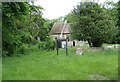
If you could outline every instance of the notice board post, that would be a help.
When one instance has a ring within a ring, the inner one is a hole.
[[[55,38],[56,40],[56,46],[57,54],[58,56],[59,48],[66,48],[66,57],[68,55],[68,51],[67,42],[68,38],[64,39],[59,39]]]
[[[66,41],[66,57],[68,54],[67,43],[67,38]]]

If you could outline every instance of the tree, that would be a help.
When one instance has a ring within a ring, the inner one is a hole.
[[[19,54],[24,53],[24,44],[33,44],[37,42],[37,40],[35,39],[38,35],[39,36],[43,38],[46,38],[47,36],[47,34],[41,35],[44,33],[46,33],[47,28],[44,28],[44,23],[45,19],[43,18],[42,17],[42,13],[41,11],[42,7],[33,5],[28,4],[30,3],[24,2],[2,2],[2,22],[3,20],[2,25],[2,44],[3,54],[1,55],[6,55],[11,56],[15,54]],[[30,13],[31,11],[31,15]]]
[[[91,48],[92,47],[101,47],[103,43],[104,42],[108,40],[113,37],[116,33],[115,21],[114,23],[113,19],[107,11],[107,9],[103,7],[102,9],[101,6],[96,3],[90,2],[83,2],[85,3],[81,3],[74,8],[72,12],[72,16],[70,17],[71,29],[71,36],[73,39],[82,40],[87,40]]]
[[[118,26],[118,33],[117,37],[118,41],[117,39],[119,45],[120,43],[120,0],[119,1],[117,6],[118,14],[117,12],[118,18],[117,24]]]
[[[69,14],[65,15],[64,20],[65,21],[66,19],[69,24],[72,20],[71,19],[73,14],[70,12]]]
[[[27,10],[28,6],[27,8],[27,3],[13,2],[3,2],[2,5],[2,44],[3,56],[4,54],[10,56],[14,54],[15,53],[21,53],[23,52],[22,49],[17,49],[20,48],[22,43],[21,42],[21,38],[22,34],[21,29],[17,27],[16,20],[16,19],[19,20],[23,21],[25,20],[24,17],[21,16],[27,15]]]
[[[45,23],[45,27],[46,27],[50,30],[47,32],[51,33],[50,32],[54,23],[59,21],[57,20],[59,19],[51,19],[53,20],[46,19]]]
[[[119,20],[120,16],[119,18],[120,14],[119,16],[120,10],[120,1],[117,3],[110,2],[106,2],[102,5],[106,7],[107,7],[108,12],[110,13],[116,23],[115,25],[118,27],[117,30],[117,31],[116,35],[112,38],[111,37],[111,41],[110,39],[107,43],[117,44],[118,42],[120,45],[120,21]]]
[[[118,31],[118,27],[117,23],[118,19],[118,15],[116,14],[118,14],[117,9],[117,3],[106,1],[108,2],[104,2],[102,6],[106,8],[108,13],[110,14],[113,19],[113,21],[114,21]],[[118,32],[115,33],[117,34],[113,36],[110,40],[106,41],[106,43],[113,44],[114,44],[118,43]]]

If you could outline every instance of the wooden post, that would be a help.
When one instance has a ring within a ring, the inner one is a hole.
[[[57,46],[57,55],[58,55],[58,46]],[[58,41],[57,41],[58,42]],[[58,44],[57,44],[58,45]]]
[[[55,38],[56,40],[56,44],[57,56],[58,54],[58,42],[57,38]]]
[[[66,41],[66,57],[68,54],[67,43],[67,38]]]

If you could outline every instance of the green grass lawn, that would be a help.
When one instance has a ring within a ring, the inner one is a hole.
[[[2,59],[2,79],[5,80],[89,80],[96,79],[103,80],[101,79],[112,80],[116,80],[118,77],[118,49],[102,51],[100,52],[84,51],[83,55],[81,56],[75,54],[75,51],[77,47],[70,47],[68,50],[68,56],[66,56],[64,48],[59,50],[59,54],[57,57],[55,49],[54,51],[46,52],[48,51],[37,50],[33,52],[31,51],[29,54],[15,57],[7,57]],[[94,76],[96,75],[100,75],[104,77],[106,78],[98,77]],[[94,77],[89,77],[92,76]]]

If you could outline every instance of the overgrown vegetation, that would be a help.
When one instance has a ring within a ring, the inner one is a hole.
[[[42,41],[46,41],[45,43],[49,48],[44,48],[50,50],[50,48],[52,48],[53,50],[53,47],[49,47],[50,46],[52,45],[53,46],[54,42],[53,41],[49,41],[50,39],[50,35],[49,33],[51,29],[51,25],[48,29],[48,27],[50,24],[50,22],[48,22],[48,26],[45,22],[48,20],[45,20],[42,16],[42,12],[43,8],[40,6],[35,6],[33,1],[32,4],[30,4],[26,2],[2,2],[2,34],[2,55],[5,56],[11,56],[15,55],[24,54],[25,45],[27,44],[31,45],[40,44],[38,43]],[[49,44],[50,43],[52,44]]]
[[[50,41],[51,36],[50,35],[50,31],[54,23],[54,22],[61,21],[67,20],[70,24],[71,22],[71,34],[73,39],[83,40],[87,40],[92,48],[92,46],[102,46],[103,42],[115,44],[120,42],[119,31],[119,26],[120,28],[119,21],[120,17],[119,16],[120,6],[119,8],[119,3],[117,4],[110,2],[105,3],[102,8],[101,6],[96,3],[89,2],[81,3],[80,4],[82,5],[77,5],[76,8],[74,8],[73,12],[70,12],[70,14],[66,15],[63,20],[63,17],[60,17],[56,19],[51,20],[47,19],[44,19],[42,16],[42,10],[44,10],[45,9],[40,6],[35,6],[33,1],[31,4],[27,2],[2,2],[2,47],[2,55],[5,56],[11,56],[15,55],[24,54],[25,45],[34,45],[39,44],[39,48],[40,47],[46,50],[51,50],[53,49],[55,45],[54,41]],[[107,6],[112,5],[112,8],[105,8],[106,4]],[[45,45],[48,47],[43,47],[43,45]]]
[[[56,46],[56,41],[43,41],[45,42],[40,42],[38,46],[39,49],[50,50],[54,50]]]
[[[102,51],[100,52],[84,51],[83,55],[81,56],[75,54],[75,51],[77,47],[73,47],[68,49],[68,56],[66,56],[65,51],[64,49],[59,49],[59,54],[57,57],[57,52],[55,51],[51,51],[47,52],[43,50],[37,50],[37,46],[32,46],[29,48],[34,49],[26,53],[30,55],[23,55],[19,57],[9,57],[3,58],[2,73],[2,79],[5,80],[91,80],[94,78],[89,77],[89,75],[94,75],[98,74],[107,78],[102,78],[98,77],[94,79],[100,80],[117,80],[118,78],[118,49]]]
[[[42,10],[44,10],[45,9],[40,6],[36,6],[35,7],[34,2],[28,3],[30,2],[2,2],[2,57],[3,55],[2,64],[2,79],[5,80],[89,80],[94,79],[88,76],[93,75],[99,75],[106,78],[96,77],[95,78],[95,79],[100,80],[114,80],[118,79],[118,49],[102,51],[100,52],[84,51],[83,55],[81,56],[75,54],[76,48],[86,48],[90,47],[87,45],[81,46],[83,47],[78,46],[72,47],[73,46],[68,46],[68,56],[64,55],[66,53],[64,49],[59,49],[59,53],[58,57],[57,54],[56,50],[54,50],[56,46],[55,41],[51,40],[51,38],[50,31],[54,23],[54,22],[67,20],[71,25],[72,26],[71,30],[72,37],[73,39],[84,40],[88,40],[89,44],[92,46],[111,45],[111,44],[102,44],[105,42],[115,44],[120,42],[120,34],[119,32],[117,33],[116,29],[119,30],[120,24],[120,14],[119,16],[120,10],[120,0],[118,4],[110,3],[104,4],[107,5],[112,4],[115,6],[111,9],[109,8],[101,7],[96,3],[81,3],[69,14],[63,19],[63,17],[60,17],[56,19],[51,20],[42,18]],[[8,57],[8,56],[12,56],[13,57]]]

